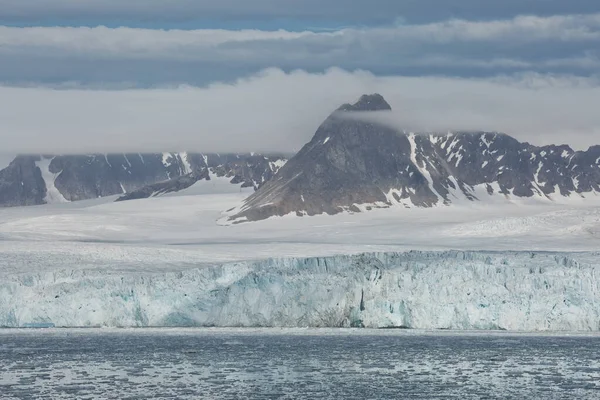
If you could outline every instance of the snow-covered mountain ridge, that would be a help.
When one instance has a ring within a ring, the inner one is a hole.
[[[536,146],[521,142],[506,134],[491,132],[413,133],[395,129],[368,118],[369,113],[392,109],[380,95],[365,95],[354,105],[344,105],[328,117],[318,129],[314,136],[281,170],[276,176],[248,198],[241,206],[229,211],[224,222],[233,223],[259,220],[292,213],[297,215],[336,214],[344,211],[357,212],[394,206],[407,207],[433,207],[467,202],[520,197],[554,201],[560,198],[582,198],[600,193],[600,146],[594,146],[585,151],[575,151],[566,145]]]
[[[122,199],[141,198],[182,189],[191,185],[199,180],[209,180],[213,177],[228,177],[232,184],[256,188],[272,177],[286,160],[281,156],[250,154],[205,154],[181,152],[179,153],[63,155],[55,156],[18,156],[8,166],[0,171],[0,206],[17,206],[76,201],[101,197],[128,194]],[[154,184],[159,184],[159,188],[154,191]]]
[[[7,276],[0,284],[0,326],[212,326],[343,327],[449,329],[501,329],[521,331],[600,331],[600,253],[472,252],[427,252],[415,251],[406,253],[375,253],[346,256],[274,259],[217,265],[166,273],[123,274],[102,270],[60,270]]]

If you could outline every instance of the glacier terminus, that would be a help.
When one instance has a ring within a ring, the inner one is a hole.
[[[65,327],[212,327],[342,327],[534,331],[600,331],[600,253],[582,253],[453,251],[412,251],[403,253],[367,253],[355,255],[305,258],[285,258],[209,265],[177,272],[134,274],[121,274],[104,270],[59,270],[7,276],[0,284],[0,327],[46,326]]]

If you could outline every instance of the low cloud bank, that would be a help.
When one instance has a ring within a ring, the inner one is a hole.
[[[354,101],[364,93],[381,93],[392,106],[393,111],[384,121],[400,129],[420,131],[477,130],[501,131],[535,144],[566,143],[581,150],[600,142],[600,113],[596,110],[600,100],[600,85],[596,79],[531,75],[514,78],[472,79],[424,77],[378,77],[366,72],[331,69],[319,74],[300,71],[285,73],[277,69],[268,69],[254,76],[228,84],[216,83],[203,88],[186,86],[146,89],[105,90],[0,87],[0,135],[5,153],[58,153],[188,151],[211,152],[296,152],[310,139],[321,122],[341,104]]]

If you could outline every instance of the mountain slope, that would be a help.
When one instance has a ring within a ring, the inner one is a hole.
[[[271,177],[286,160],[280,156],[262,156],[251,154],[236,155],[198,154],[184,153],[124,154],[62,155],[56,156],[17,156],[7,167],[0,171],[0,206],[18,206],[75,201],[128,193],[135,193],[142,188],[151,195],[154,191],[146,188],[155,184],[162,185],[172,191],[177,191],[186,185],[172,185],[172,181],[186,176],[191,184],[200,179],[210,179],[211,175],[230,178],[231,183],[255,188]],[[143,192],[137,194],[137,198],[146,197]]]
[[[353,105],[345,104],[328,117],[308,144],[280,170],[278,174],[247,199],[240,207],[228,211],[225,222],[234,223],[259,220],[294,213],[298,215],[334,214],[344,211],[361,211],[373,208],[400,205],[407,207],[430,207],[451,204],[455,202],[483,200],[491,196],[539,197],[549,200],[558,196],[582,196],[590,192],[600,192],[600,146],[595,146],[586,151],[575,152],[568,146],[533,146],[501,133],[479,132],[408,134],[371,121],[364,113],[392,110],[381,95],[364,95]]]

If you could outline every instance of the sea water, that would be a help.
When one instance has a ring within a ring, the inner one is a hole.
[[[463,332],[344,329],[24,329],[0,331],[0,399],[7,399],[415,399],[600,399],[600,335],[515,334],[499,332]]]

